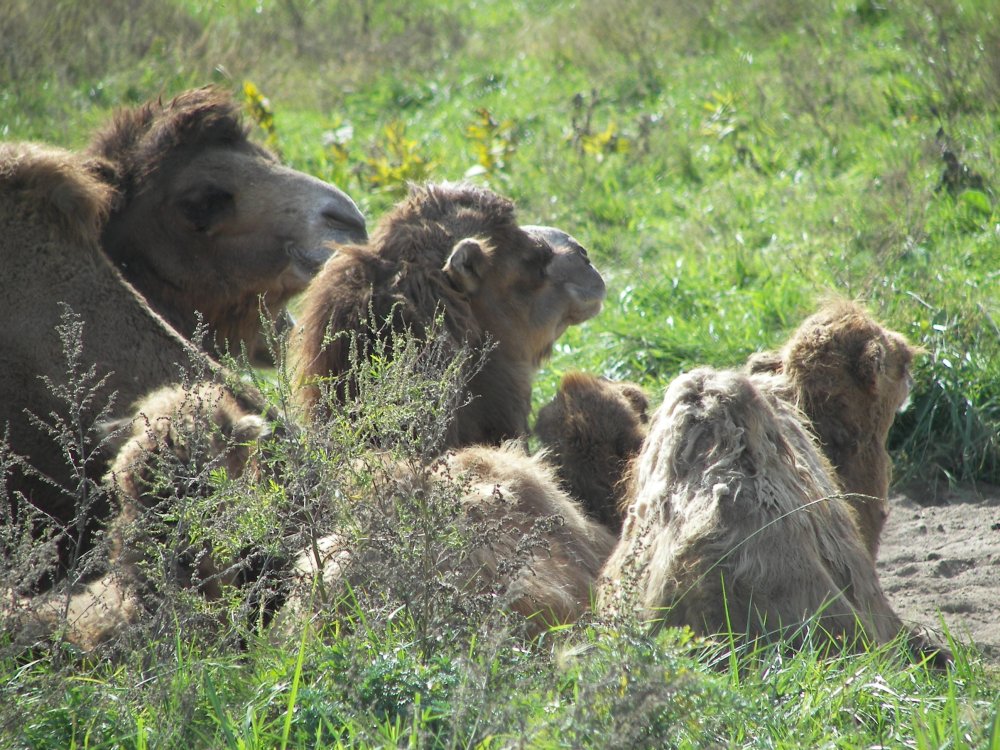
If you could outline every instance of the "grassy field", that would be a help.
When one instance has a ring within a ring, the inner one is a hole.
[[[344,187],[373,221],[405,191],[406,181],[472,179],[515,198],[522,221],[566,228],[585,244],[610,285],[602,315],[566,334],[537,382],[536,402],[547,401],[563,372],[580,369],[639,382],[656,396],[677,373],[696,364],[736,365],[754,351],[777,346],[826,294],[853,296],[927,350],[917,364],[914,397],[891,433],[897,478],[1000,484],[1000,15],[990,1],[787,0],[507,2],[384,2],[117,0],[105,3],[11,0],[0,8],[0,136],[80,147],[116,107],[212,82],[237,92],[285,162]],[[386,587],[361,599],[325,632],[299,631],[287,643],[241,631],[245,650],[176,627],[117,664],[75,665],[69,653],[0,661],[0,746],[23,747],[783,747],[1000,748],[999,677],[963,648],[947,675],[901,663],[893,648],[860,657],[742,650],[673,632],[652,638],[631,626],[584,623],[527,646],[488,608],[469,612],[440,593],[418,606]]]

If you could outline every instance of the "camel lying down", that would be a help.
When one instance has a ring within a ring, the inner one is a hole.
[[[252,446],[269,433],[259,415],[243,410],[221,386],[202,384],[189,389],[176,387],[158,390],[141,403],[131,436],[120,451],[107,480],[120,506],[109,528],[111,572],[68,593],[63,587],[33,600],[22,600],[16,641],[26,645],[46,640],[56,633],[85,652],[112,643],[131,626],[153,618],[164,591],[171,587],[195,589],[208,600],[219,600],[228,588],[249,585],[257,567],[249,558],[221,561],[202,543],[191,544],[175,523],[184,511],[177,504],[210,490],[205,481],[210,471],[224,469],[231,478],[256,469]],[[617,540],[604,526],[586,517],[580,505],[559,488],[554,468],[541,456],[528,456],[516,442],[499,447],[475,446],[450,453],[433,473],[424,475],[404,466],[386,466],[387,480],[380,497],[369,498],[365,503],[405,503],[418,494],[448,492],[444,485],[454,485],[458,506],[454,530],[476,537],[472,548],[439,558],[437,573],[447,576],[470,595],[494,592],[507,609],[524,617],[528,635],[537,636],[556,625],[574,622],[589,608],[598,574]],[[342,590],[345,582],[355,586],[354,571],[392,564],[384,549],[347,543],[357,535],[331,533],[308,545],[278,578],[290,576],[300,582],[276,616],[278,633],[296,629],[305,618],[330,616],[330,610],[309,604],[315,578],[320,577],[324,590]],[[163,486],[163,471],[174,472],[174,486]],[[148,578],[150,566],[158,572],[157,583]]]
[[[231,480],[255,469],[255,452],[260,441],[270,437],[271,427],[258,413],[221,384],[204,382],[189,386],[172,385],[155,390],[139,402],[125,438],[102,484],[116,508],[107,529],[108,571],[99,578],[82,583],[60,582],[50,591],[34,596],[8,596],[7,607],[15,611],[7,630],[15,632],[14,642],[27,646],[50,639],[56,634],[86,653],[110,642],[157,610],[165,588],[196,589],[206,600],[220,600],[227,588],[253,583],[260,571],[247,572],[254,565],[252,553],[222,562],[205,542],[189,540],[185,518],[191,511],[184,506],[211,492],[209,475],[222,469]]]
[[[599,613],[612,616],[634,611],[654,627],[686,625],[705,635],[732,630],[752,638],[785,638],[801,643],[808,633],[823,633],[853,649],[890,642],[906,630],[880,588],[873,561],[832,468],[806,427],[808,420],[787,400],[787,383],[781,374],[748,374],[702,368],[675,379],[649,425],[649,434],[629,472],[622,537],[619,542],[599,523],[587,519],[578,503],[558,487],[554,469],[543,456],[527,457],[516,446],[467,448],[449,455],[446,473],[433,481],[463,480],[461,503],[467,518],[495,523],[499,532],[473,554],[469,590],[500,589],[507,607],[528,618],[528,632],[537,635],[550,626],[575,621],[587,610],[595,584]],[[115,465],[123,510],[111,529],[118,571],[71,597],[66,639],[85,650],[107,641],[148,612],[140,596],[145,587],[134,554],[128,550],[129,529],[143,508],[154,509],[156,497],[143,493],[144,457],[161,450],[184,452],[184,443],[164,418],[190,420],[193,407],[222,432],[208,444],[205,459],[239,474],[248,458],[243,438],[253,439],[261,421],[255,415],[243,413],[222,392],[202,387],[189,394],[161,392],[145,402],[145,428],[139,424]],[[353,549],[335,532],[302,552],[292,567],[302,584],[277,617],[283,631],[314,615],[308,603],[316,576],[328,587],[349,578],[352,561],[366,550]],[[185,551],[181,557],[198,563],[181,585],[198,585],[206,597],[216,598],[221,591],[200,581],[240,584],[220,572],[211,557]],[[42,603],[26,637],[53,632],[60,612],[55,604]],[[540,527],[544,542],[513,569],[502,562],[513,558],[519,544]],[[904,633],[919,654],[936,650],[920,634]],[[935,664],[948,658],[942,650]]]
[[[437,573],[454,574],[462,589],[470,594],[495,591],[506,609],[525,617],[526,633],[534,638],[556,625],[575,622],[589,609],[598,572],[615,545],[615,537],[602,525],[584,516],[583,509],[558,486],[554,468],[541,456],[527,456],[515,442],[498,447],[474,446],[450,453],[436,476],[419,480],[422,492],[431,491],[426,482],[456,482],[460,493],[456,526],[477,539],[465,558],[455,564],[439,564]],[[322,607],[311,613],[308,603],[318,579],[325,590],[341,588],[350,580],[352,557],[368,554],[365,550],[352,550],[342,535],[331,534],[301,552],[293,566],[300,585],[280,614],[279,630],[295,630],[309,617],[323,618]]]
[[[632,611],[655,627],[685,625],[705,635],[731,631],[754,639],[784,637],[796,644],[810,633],[824,633],[852,649],[890,642],[905,629],[880,587],[872,557],[864,546],[852,508],[845,500],[834,471],[805,426],[805,417],[780,395],[785,382],[779,377],[699,368],[674,380],[650,423],[649,435],[631,470],[631,498],[620,542],[602,572],[597,601],[600,612],[614,615]],[[920,635],[908,635],[918,652],[931,648]]]

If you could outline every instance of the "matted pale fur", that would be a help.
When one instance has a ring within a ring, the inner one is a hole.
[[[634,465],[630,505],[621,540],[602,572],[597,601],[602,613],[621,613],[631,610],[653,625],[687,625],[703,635],[731,630],[754,637],[802,636],[802,626],[818,627],[852,647],[889,642],[903,629],[881,589],[871,556],[863,546],[852,512],[844,501],[829,464],[803,425],[804,418],[788,401],[776,395],[781,379],[701,368],[674,379],[652,419],[648,438]]]
[[[859,303],[833,299],[805,320],[779,352],[765,352],[752,356],[748,363],[749,372],[772,373],[785,377],[785,396],[804,411],[823,451],[832,464],[857,518],[864,541],[873,558],[877,555],[879,540],[888,512],[888,493],[892,462],[885,444],[895,415],[909,396],[912,360],[923,350],[909,343],[904,336],[879,324]]]
[[[515,446],[509,445],[499,449],[477,446],[460,451],[449,461],[455,475],[473,477],[473,483],[462,499],[468,512],[500,522],[503,533],[487,547],[478,549],[476,555],[481,565],[491,576],[496,575],[499,560],[512,557],[520,540],[530,534],[538,520],[559,516],[561,523],[543,533],[546,547],[533,550],[531,559],[507,584],[505,597],[512,609],[529,618],[534,632],[540,632],[552,625],[575,622],[590,606],[598,573],[614,547],[616,539],[604,526],[587,518],[579,505],[560,488],[553,468],[542,455],[527,456]]]

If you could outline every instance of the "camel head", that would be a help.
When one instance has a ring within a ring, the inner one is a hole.
[[[803,322],[783,349],[782,368],[796,386],[805,411],[810,415],[823,442],[837,443],[839,435],[828,435],[821,416],[829,416],[851,433],[849,442],[855,443],[870,440],[883,447],[896,412],[906,403],[912,383],[910,368],[913,358],[922,351],[908,342],[903,335],[883,327],[859,305],[846,301],[838,301],[827,305]]]
[[[379,220],[367,245],[343,248],[324,267],[305,293],[301,324],[292,343],[302,405],[320,417],[325,409],[314,410],[320,397],[318,382],[348,374],[352,350],[368,357],[369,342],[406,330],[421,339],[440,313],[449,340],[484,354],[482,364],[468,382],[469,403],[459,408],[448,445],[455,447],[477,443],[498,443],[527,433],[533,376],[567,326],[586,321],[600,310],[605,294],[604,281],[591,264],[583,247],[565,232],[547,227],[522,227],[517,221],[513,202],[491,190],[469,184],[440,183],[412,186],[410,194]],[[342,402],[350,395],[350,382],[341,379],[336,396]],[[329,337],[329,332],[356,332],[356,344],[349,344],[344,336]],[[379,322],[374,327],[364,317]]]
[[[200,312],[220,347],[252,346],[259,334],[261,307],[277,319],[290,297],[302,291],[337,245],[366,239],[365,219],[351,198],[332,185],[278,163],[275,155],[250,141],[235,101],[212,88],[184,93],[167,104],[153,103],[120,113],[112,124],[97,136],[90,151],[111,163],[107,177],[118,194],[102,236],[103,248],[123,273],[164,317],[189,337]]]
[[[567,233],[551,227],[525,226],[512,234],[513,241],[503,246],[489,238],[467,237],[456,243],[443,269],[452,284],[465,294],[482,328],[495,338],[502,352],[535,368],[551,351],[553,344],[568,327],[589,320],[600,311],[606,292],[603,278],[590,261],[584,247]]]

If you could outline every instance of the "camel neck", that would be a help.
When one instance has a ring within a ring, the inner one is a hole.
[[[529,364],[506,360],[490,355],[482,369],[469,381],[470,402],[459,411],[456,419],[460,444],[481,443],[499,444],[505,440],[519,438],[527,433],[531,402],[531,389],[533,370]]]

